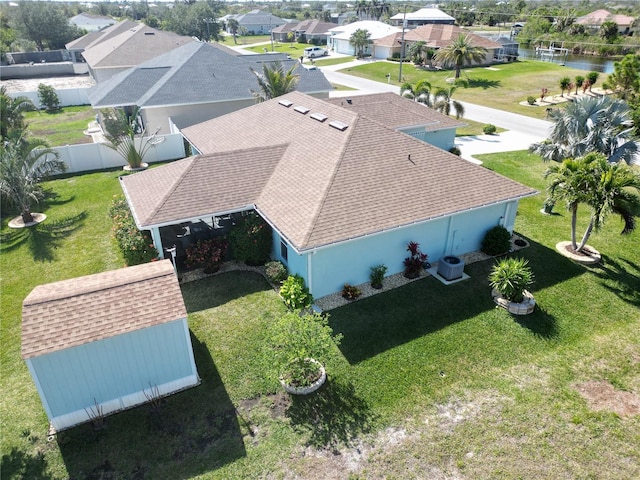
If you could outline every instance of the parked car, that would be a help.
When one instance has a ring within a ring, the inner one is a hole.
[[[304,49],[304,57],[307,58],[313,58],[325,56],[328,54],[328,51],[324,48],[316,46],[312,47],[309,47]]]

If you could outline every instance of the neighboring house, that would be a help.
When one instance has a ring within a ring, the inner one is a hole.
[[[24,300],[22,315],[22,353],[54,431],[60,431],[105,415],[136,406],[181,390],[198,385],[200,381],[196,368],[187,321],[187,313],[171,261],[165,260],[37,286]]]
[[[124,20],[100,31],[89,32],[85,35],[66,44],[65,47],[74,57],[76,62],[84,62],[84,59],[81,54],[86,49],[105,41],[140,25],[139,23],[129,20]]]
[[[84,50],[83,55],[89,67],[89,72],[97,83],[104,81],[119,73],[188,43],[195,42],[193,38],[155,29],[142,24],[137,24],[123,32],[92,44]]]
[[[288,41],[288,33],[293,32],[295,41],[303,43],[310,43],[316,40],[323,44],[327,44],[327,39],[329,35],[328,30],[336,26],[334,24],[325,22],[316,19],[314,20],[306,20],[299,23],[288,23],[272,29],[273,38],[282,42]]]
[[[355,11],[347,11],[349,12],[337,13],[331,13],[331,23],[336,24],[341,26],[346,24],[350,22],[354,19],[358,19],[357,15]]]
[[[393,25],[402,27],[404,21],[406,18],[406,28],[412,29],[418,26],[429,24],[444,24],[453,25],[455,22],[455,18],[436,8],[423,8],[413,12],[407,12],[405,17],[405,13],[399,13],[391,17],[390,19]]]
[[[356,55],[355,49],[350,43],[350,38],[356,30],[365,30],[369,32],[372,44],[363,52],[367,55],[371,55],[377,58],[387,58],[376,55],[374,51],[374,44],[376,40],[401,31],[399,28],[377,21],[359,21],[329,29],[330,36],[328,40],[328,45],[337,53],[349,55]]]
[[[417,27],[404,33],[405,51],[405,55],[412,44],[419,41],[424,41],[428,46],[437,50],[444,47],[450,43],[461,34],[469,36],[472,40],[474,45],[483,47],[487,49],[487,54],[485,60],[477,65],[487,65],[492,63],[503,47],[500,43],[473,33],[454,25],[436,25],[430,24]],[[390,57],[395,53],[401,51],[401,42],[402,38],[401,33],[396,32],[388,36],[379,39],[374,42],[374,50],[376,58],[386,58]]]
[[[613,14],[605,9],[600,9],[578,18],[574,21],[577,24],[583,25],[587,28],[593,31],[598,31],[604,22],[611,21],[615,22],[618,26],[618,30],[619,34],[632,36],[637,31],[639,26],[635,24],[635,20],[634,17],[618,14]]]
[[[379,93],[381,94],[360,95],[349,98],[332,98],[327,101],[331,103],[353,111],[359,114],[382,123],[387,127],[412,136],[429,144],[448,151],[455,146],[456,128],[468,125],[462,121],[443,114],[422,104],[393,93]]]
[[[93,108],[122,107],[137,106],[141,108],[142,123],[147,132],[172,133],[176,131],[172,125],[182,128],[232,112],[257,103],[250,90],[259,90],[256,76],[251,69],[261,74],[264,64],[279,61],[288,69],[295,65],[295,74],[299,75],[297,90],[326,99],[333,88],[320,70],[307,70],[296,60],[289,59],[282,53],[268,54],[242,55],[222,45],[197,42],[191,42],[119,74],[97,85],[88,95]]]
[[[216,229],[220,219],[239,212],[255,209],[273,228],[273,258],[286,264],[290,272],[301,275],[314,297],[321,297],[341,290],[344,283],[357,284],[369,281],[370,266],[385,264],[390,275],[402,272],[408,242],[417,241],[433,262],[445,255],[459,255],[478,250],[487,230],[497,224],[513,230],[519,200],[538,192],[516,182],[387,126],[380,118],[371,118],[354,110],[295,92],[185,129],[182,134],[202,154],[119,179],[139,228],[150,230],[156,245],[161,246],[161,229],[185,222],[205,222]],[[407,125],[411,124],[411,109],[407,109]]]
[[[94,15],[86,13],[82,13],[70,18],[69,22],[80,29],[88,32],[99,31],[116,23],[116,20],[110,17],[104,16]]]
[[[258,35],[269,34],[272,30],[274,28],[287,23],[287,21],[270,13],[256,9],[244,14],[236,15],[233,17],[238,23],[240,28],[246,30],[247,34],[252,35]],[[227,22],[227,32],[231,33],[229,28]]]

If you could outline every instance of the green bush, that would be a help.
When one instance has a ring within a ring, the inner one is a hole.
[[[291,310],[300,310],[308,308],[313,304],[313,298],[306,286],[303,278],[297,274],[295,275],[289,275],[280,288],[280,294],[286,306]]]
[[[267,278],[270,282],[275,284],[283,282],[287,278],[288,274],[288,270],[281,262],[277,261],[274,261],[266,263],[265,268],[265,274]]]
[[[499,261],[493,268],[488,278],[492,288],[496,289],[499,293],[510,301],[518,303],[522,302],[524,298],[523,294],[526,288],[532,284],[534,275],[528,265],[528,260],[521,258],[506,258]]]
[[[348,300],[353,300],[359,297],[362,293],[360,289],[347,283],[345,283],[345,284],[342,291],[342,297]]]
[[[511,234],[507,229],[502,226],[497,225],[487,231],[481,245],[482,252],[492,256],[501,255],[507,253],[511,248]]]
[[[136,265],[156,260],[158,257],[158,252],[153,244],[149,231],[140,231],[135,224],[134,220],[124,196],[120,195],[114,197],[111,207],[109,212],[113,222],[112,232],[128,266]]]
[[[249,265],[263,265],[270,257],[272,246],[272,229],[261,217],[254,212],[241,218],[232,228],[229,234],[229,241],[234,258]]]
[[[459,147],[454,146],[449,149],[449,152],[458,156],[462,155],[461,154],[461,151]]]
[[[536,98],[533,96],[528,96],[527,99],[527,103],[530,105],[535,105],[536,103]]]
[[[372,267],[371,268],[370,277],[370,281],[372,288],[381,289],[383,285],[384,274],[385,275],[387,271],[387,267],[382,264]]]
[[[497,128],[492,124],[486,124],[483,128],[483,133],[489,135],[494,135],[497,130]]]
[[[45,106],[47,111],[54,111],[59,110],[60,101],[58,96],[54,88],[42,83],[38,85],[38,97],[41,104]]]

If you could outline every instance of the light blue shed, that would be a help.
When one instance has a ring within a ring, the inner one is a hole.
[[[176,275],[170,261],[165,260],[38,286],[24,299],[22,317],[22,353],[33,379],[50,422],[52,431],[60,431],[91,420],[97,416],[105,416],[199,384],[200,380],[197,372],[186,318],[187,314]]]

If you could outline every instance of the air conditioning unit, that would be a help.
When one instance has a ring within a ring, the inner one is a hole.
[[[449,281],[458,279],[462,278],[463,274],[464,266],[464,260],[458,257],[454,256],[445,256],[440,259],[438,265],[437,272],[440,276]]]

